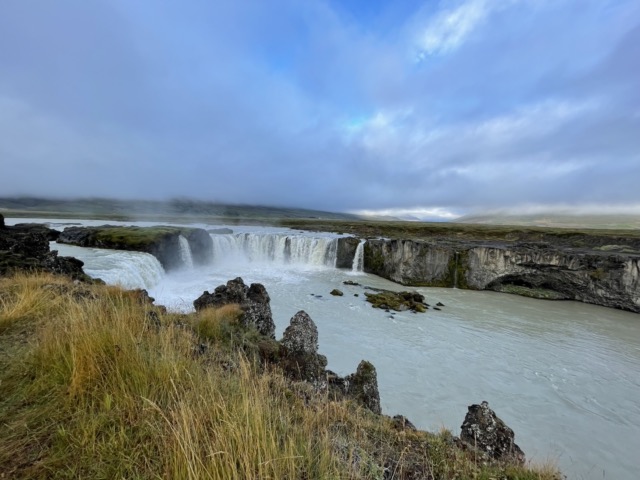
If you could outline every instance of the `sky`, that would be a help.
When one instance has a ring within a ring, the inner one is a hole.
[[[446,220],[468,213],[505,209],[565,209],[640,212],[640,0],[188,0],[160,2],[156,0],[3,0],[0,4],[0,196],[21,195],[158,199],[183,197],[220,202],[298,207],[335,211],[363,212]]]

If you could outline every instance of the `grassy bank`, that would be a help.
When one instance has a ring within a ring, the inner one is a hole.
[[[399,429],[391,419],[375,415],[350,402],[335,401],[314,392],[309,384],[289,382],[274,368],[268,368],[256,361],[247,347],[256,337],[256,332],[243,332],[237,324],[238,308],[230,307],[189,315],[168,314],[148,303],[137,293],[104,286],[77,285],[58,277],[39,275],[0,278],[0,478],[27,478],[327,479],[358,478],[556,479],[552,468],[481,467],[472,452],[456,448],[449,432],[434,434]]]

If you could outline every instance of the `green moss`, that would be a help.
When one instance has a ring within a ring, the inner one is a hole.
[[[426,308],[424,304],[424,297],[416,292],[410,292],[406,291],[402,292],[383,291],[376,293],[365,292],[366,299],[374,308],[378,308],[386,310],[405,311],[410,310],[418,312],[425,312]]]
[[[148,250],[168,236],[180,234],[185,230],[175,227],[162,226],[158,227],[107,227],[97,230],[95,234],[95,242],[97,244],[131,250]]]

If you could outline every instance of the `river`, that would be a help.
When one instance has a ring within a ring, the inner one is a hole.
[[[516,440],[531,461],[538,463],[553,462],[572,480],[595,479],[637,480],[640,470],[640,315],[574,302],[557,302],[531,299],[505,294],[450,289],[420,288],[430,304],[443,303],[440,311],[429,309],[426,314],[398,313],[393,315],[373,308],[365,302],[363,285],[401,291],[405,287],[369,274],[332,268],[336,235],[295,232],[276,228],[231,226],[234,235],[214,235],[214,260],[211,265],[191,266],[167,275],[153,256],[141,253],[99,250],[52,244],[63,255],[73,255],[85,262],[85,271],[112,284],[147,288],[157,303],[176,310],[191,311],[194,298],[239,275],[248,283],[263,283],[269,293],[279,338],[296,311],[305,309],[318,325],[320,351],[328,357],[329,368],[340,374],[352,373],[362,358],[376,365],[383,412],[390,415],[402,413],[420,428],[435,430],[445,427],[457,435],[468,405],[485,400],[516,433]],[[35,220],[60,229],[72,221]],[[286,258],[280,251],[287,236],[292,250]],[[344,296],[335,298],[328,293],[334,288],[342,289]],[[345,280],[357,281],[361,286],[342,285]],[[7,220],[8,225],[26,220]],[[105,222],[81,221],[87,225]]]

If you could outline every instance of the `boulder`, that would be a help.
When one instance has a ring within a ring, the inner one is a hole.
[[[270,306],[270,298],[264,286],[261,284],[253,283],[250,287],[245,285],[242,278],[239,277],[233,280],[229,280],[226,285],[221,285],[216,288],[212,294],[206,291],[197,299],[193,302],[196,312],[206,308],[219,307],[229,304],[237,304],[241,307],[243,314],[240,320],[242,324],[248,327],[255,327],[259,333],[275,340],[275,327]]]
[[[40,271],[66,275],[76,280],[91,281],[90,277],[85,274],[82,268],[84,262],[71,257],[59,257],[56,251],[50,251],[49,245],[50,229],[43,225],[23,224],[19,226],[3,226],[0,238],[0,275],[8,275],[17,271]]]
[[[282,347],[282,356],[281,365],[287,375],[295,379],[308,381],[314,383],[324,377],[327,361],[326,357],[317,353],[318,349],[318,333],[316,325],[306,312],[300,310],[290,319],[290,324],[286,329],[280,342]]]
[[[480,452],[483,461],[487,463],[494,461],[524,464],[525,456],[519,446],[514,443],[514,433],[489,407],[488,402],[484,401],[480,405],[474,404],[468,407],[468,412],[461,427],[462,431],[460,437],[461,441]]]
[[[331,295],[336,296],[342,296],[344,295],[343,292],[338,289],[333,289],[330,293]]]
[[[415,431],[418,430],[413,423],[408,419],[402,415],[396,415],[392,418],[393,422],[393,427],[400,431],[406,430]]]
[[[416,292],[402,291],[404,292],[396,292],[385,290],[375,290],[379,293],[373,293],[365,292],[366,299],[375,308],[386,310],[404,311],[409,310],[416,312],[425,312],[424,296]]]
[[[381,414],[381,407],[377,379],[377,373],[375,367],[368,361],[362,360],[358,366],[356,372],[346,377],[347,389],[347,395],[353,397],[360,403],[374,413]]]

